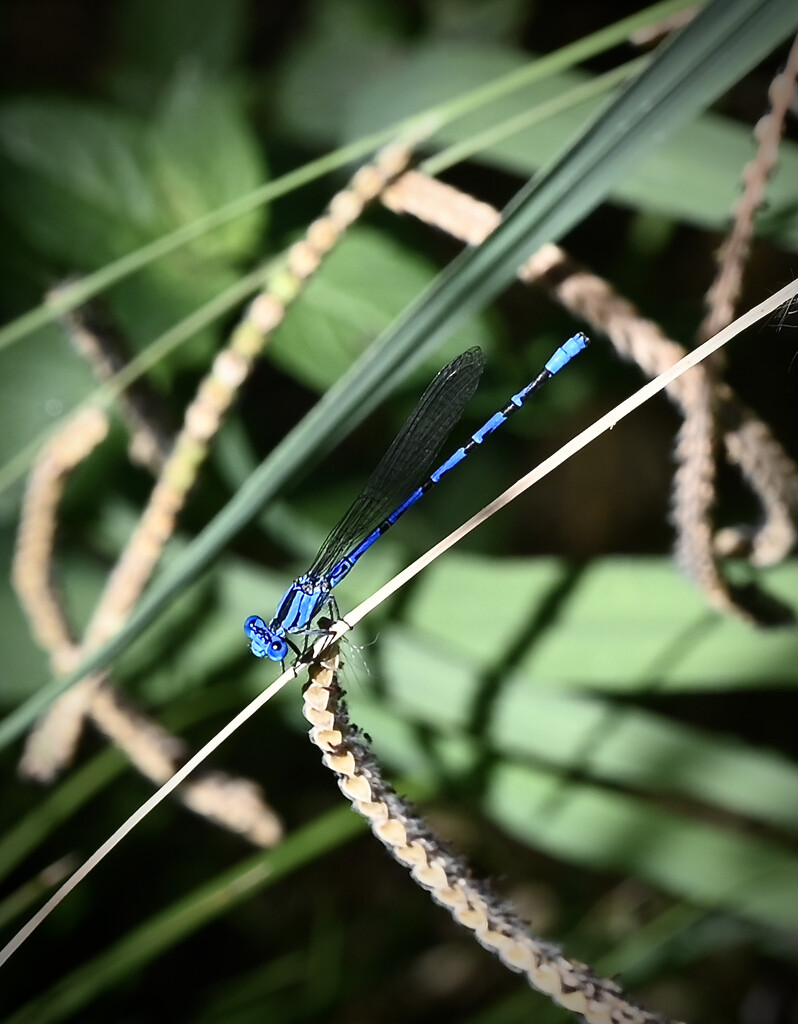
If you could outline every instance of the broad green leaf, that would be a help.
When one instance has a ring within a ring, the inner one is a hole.
[[[285,118],[297,135],[330,145],[363,134],[392,119],[397,120],[491,82],[528,65],[529,57],[508,47],[482,43],[427,40],[413,46],[389,34],[382,38],[382,49],[373,50],[364,39],[361,49],[355,36],[348,58],[362,61],[356,87],[350,76],[337,76],[335,29],[302,44],[303,50],[291,64],[278,97]],[[755,152],[751,129],[719,114],[705,113],[670,139],[616,186],[612,198],[635,208],[716,230],[724,229],[739,193],[742,171]],[[599,98],[584,102],[478,151],[474,159],[527,177],[550,160],[606,101]],[[443,128],[431,142],[432,149],[463,142],[520,114],[524,114],[592,78],[587,73],[574,69],[550,74]],[[793,183],[798,175],[798,145],[785,138],[780,145],[779,164],[768,184],[768,212],[756,221],[760,233],[792,248],[798,247],[798,219],[795,215]]]
[[[798,862],[793,851],[768,841],[695,820],[683,819],[648,802],[613,791],[565,780],[525,765],[501,763],[488,771],[483,805],[486,813],[509,832],[551,853],[590,868],[636,874],[669,892],[704,906],[724,909],[773,927],[795,929],[798,903]]]
[[[346,235],[320,268],[276,332],[267,352],[276,363],[311,387],[323,391],[343,375],[385,326],[435,277],[434,264],[387,236],[370,228],[354,228]],[[453,334],[444,351],[435,358],[442,365],[454,354],[474,345],[488,346],[491,334],[488,315],[470,321]]]
[[[366,0],[337,0],[312,4],[307,13],[309,23],[306,30],[288,49],[277,77],[273,101],[280,124],[302,141],[327,147],[341,137],[342,118],[354,93],[369,86],[369,82],[403,58],[402,29],[396,22],[397,8],[391,5],[374,4]]]
[[[0,200],[7,215],[35,247],[71,268],[94,268],[167,231],[170,223],[152,187],[150,154],[144,127],[137,119],[110,108],[68,100],[39,98],[9,101],[0,108]],[[35,218],[28,214],[32,208],[38,212]]]
[[[178,71],[170,83],[153,121],[154,179],[175,225],[189,223],[263,184],[266,174],[252,131],[244,119],[240,104],[230,86],[222,80],[201,74],[196,67]],[[264,224],[265,214],[261,208],[196,241],[192,249],[202,256],[235,261],[249,254]]]
[[[667,716],[595,695],[589,660],[584,657],[586,616],[573,617],[570,606],[580,604],[582,587],[595,618],[612,634],[621,671],[628,644],[625,639],[639,633],[646,608],[614,610],[589,603],[597,579],[610,591],[642,592],[647,580],[670,581],[672,607],[679,610],[683,632],[704,634],[703,623],[722,637],[713,643],[712,688],[724,670],[732,676],[740,662],[750,667],[746,675],[738,674],[737,685],[754,689],[772,685],[772,676],[757,670],[754,655],[763,651],[762,632],[743,625],[729,631],[730,622],[707,610],[699,598],[685,602],[690,589],[669,561],[658,559],[608,559],[597,562],[573,583],[571,592],[544,629],[528,640],[520,669],[502,669],[504,651],[518,651],[516,636],[490,631],[500,618],[492,608],[482,621],[462,619],[456,632],[435,627],[463,610],[463,595],[484,595],[485,588],[469,570],[479,567],[498,576],[496,594],[511,583],[501,560],[450,555],[446,567],[431,568],[424,577],[443,577],[421,585],[403,604],[403,618],[410,626],[381,625],[376,646],[363,648],[363,656],[347,645],[345,683],[356,719],[381,739],[369,718],[377,691],[386,703],[376,714],[389,716],[403,735],[387,746],[403,772],[417,775],[430,769],[429,760],[415,742],[407,743],[401,720],[444,735],[471,731],[497,756],[510,759],[527,758],[565,773],[576,772],[600,781],[654,795],[670,793],[782,829],[798,830],[798,768],[777,752],[754,748],[735,738],[688,726]],[[253,612],[270,616],[288,580],[235,563],[221,577],[219,598],[224,619],[239,621]],[[700,673],[672,688],[671,673],[680,674],[682,651],[669,641],[671,623],[663,616],[661,642],[652,656],[660,666],[656,692],[647,676],[627,685],[625,695],[705,690]],[[544,614],[546,597],[569,571],[553,558],[513,562],[516,584],[523,566],[525,579],[537,584],[537,594],[524,594],[524,606]],[[795,639],[790,629],[767,634],[775,656],[762,665],[782,663],[785,681],[794,674]],[[390,568],[391,551],[377,549],[378,564],[359,565],[354,591],[368,592]],[[536,674],[533,654],[556,636],[563,663],[556,678]],[[768,572],[767,584],[787,587],[795,566]],[[479,657],[471,638],[493,641],[490,658]],[[352,643],[365,642],[373,632],[363,627]],[[373,682],[364,673],[363,662],[372,664]],[[430,588],[441,595],[439,603],[430,603]]]
[[[1,201],[27,242],[70,272],[99,266],[173,230],[191,224],[262,183],[264,167],[231,88],[194,70],[178,73],[162,97],[158,114],[148,121],[97,105],[60,100],[17,100],[0,108],[0,181],[6,182]],[[250,252],[264,222],[263,212],[256,210],[195,241],[168,263],[151,264],[118,285],[110,296],[112,308],[134,346],[147,342],[228,287],[238,274],[234,266]],[[209,330],[200,335],[181,362],[201,359],[204,368],[210,355],[208,341],[216,333]]]
[[[609,783],[654,794],[671,793],[723,809],[775,827],[798,831],[798,767],[776,752],[755,748],[731,737],[688,726],[663,714],[580,691],[576,680],[568,689],[558,688],[526,671],[490,672],[463,657],[463,651],[434,643],[419,632],[384,626],[380,633],[377,663],[382,692],[393,713],[441,733],[472,731],[495,753],[508,758],[523,758]],[[403,772],[419,771],[419,765],[402,761]],[[360,688],[353,688],[352,705],[357,708]],[[667,687],[668,665],[664,664],[663,679]],[[733,648],[727,661],[735,659]]]
[[[748,834],[750,827],[715,822],[717,812],[706,814],[698,807],[684,812],[673,810],[657,791],[642,795],[615,788],[619,775],[609,787],[573,777],[582,771],[583,762],[574,757],[568,769],[551,769],[536,758],[521,762],[455,727],[431,728],[425,719],[415,723],[398,716],[395,707],[378,704],[362,695],[363,684],[352,669],[347,695],[353,721],[371,735],[379,760],[424,778],[430,786],[440,779],[467,780],[481,788],[480,803],[486,817],[527,844],[580,867],[639,877],[667,892],[707,908],[724,909],[774,928],[795,928],[798,886],[798,861],[791,847]],[[412,662],[396,675],[396,690],[413,675]],[[753,750],[742,761],[751,761]],[[791,785],[794,795],[796,770]]]
[[[239,286],[243,279],[236,271],[217,261],[188,261],[150,266],[116,285],[109,294],[109,306],[117,322],[121,325],[132,352],[148,356],[163,344],[163,339],[176,332],[182,335],[180,342],[169,347],[169,352],[152,361],[148,370],[157,384],[167,395],[173,385],[176,373],[188,367],[199,374],[204,374],[220,342],[219,314],[209,316],[201,325],[190,327],[211,305],[224,300],[224,296]],[[239,299],[228,305],[238,308]]]
[[[762,631],[708,609],[699,591],[667,560],[638,558],[610,559],[592,563],[572,577],[568,567],[555,560],[487,559],[456,555],[424,575],[409,613],[409,623],[428,636],[457,649],[485,668],[526,635],[547,601],[557,599],[555,622],[541,636],[533,635],[520,657],[519,668],[539,686],[585,688],[627,693],[668,692],[793,685],[797,637],[791,627]],[[764,573],[767,588],[788,604],[795,605],[795,563],[790,563]]]
[[[71,269],[95,268],[197,218],[259,184],[264,175],[251,138],[229,94],[213,81],[186,73],[176,79],[153,124],[105,106],[61,99],[23,99],[7,102],[0,110],[0,179],[4,209],[30,243]],[[224,229],[220,239],[211,235],[180,255],[184,270],[198,271],[197,261],[213,256],[240,257],[246,253],[262,219],[258,212]],[[28,210],[37,209],[38,217],[30,218]]]
[[[743,169],[756,153],[750,128],[718,114],[704,113],[658,148],[615,185],[610,198],[629,206],[718,231],[725,229],[740,191]],[[394,61],[364,90],[358,90],[350,103],[347,137],[357,137],[383,123],[386,117],[399,119],[483,85],[526,65],[529,58],[505,48],[439,43],[420,48],[398,67]],[[549,162],[607,101],[602,97],[588,100],[502,140],[475,154],[477,161],[527,177]],[[520,114],[525,114],[591,78],[582,71],[572,70],[555,73],[443,128],[431,142],[432,148],[465,141]],[[798,249],[798,220],[796,216],[794,183],[798,176],[798,145],[784,138],[780,145],[778,166],[768,183],[768,217],[757,224],[760,232],[785,246]]]

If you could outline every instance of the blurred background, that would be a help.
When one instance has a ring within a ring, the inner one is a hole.
[[[713,610],[673,563],[670,504],[678,413],[661,395],[492,520],[356,632],[344,676],[354,720],[373,736],[375,751],[450,844],[512,899],[535,930],[630,989],[643,1004],[693,1022],[798,1022],[794,940],[796,883],[795,638],[791,627],[764,631]],[[464,93],[644,9],[634,2],[541,4],[527,0],[200,0],[8,1],[0,43],[0,322],[11,326],[65,279],[90,274],[325,154],[424,108]],[[291,1021],[568,1021],[492,958],[425,896],[358,823],[305,737],[296,685],[238,733],[211,766],[258,782],[285,824],[289,840],[266,854],[168,801],[55,914],[4,971],[0,1007],[12,1020],[244,1022]],[[248,652],[240,623],[253,611],[267,617],[361,486],[433,373],[458,351],[479,344],[488,358],[482,385],[455,434],[458,444],[531,377],[565,338],[584,327],[541,290],[517,284],[460,329],[326,459],[298,467],[290,486],[114,665],[114,683],[196,749],[272,677]],[[374,203],[287,312],[216,439],[164,558],[166,570],[281,439],[462,247],[453,238]],[[560,244],[687,348],[694,344],[714,266],[773,77],[787,58],[788,39],[704,114],[658,147]],[[148,378],[158,416],[173,429],[244,307],[230,297],[245,273],[295,242],[355,169],[344,163],[113,283],[101,297],[131,356],[222,295],[221,311],[153,361]],[[18,778],[19,741],[0,751],[0,929],[7,940],[63,874],[90,853],[153,790],[114,746],[89,728],[74,763],[51,788]],[[339,589],[344,611],[645,380],[597,337],[593,346],[378,546]],[[8,580],[26,475],[42,440],[97,384],[58,322],[5,336],[0,353],[0,544],[2,549],[0,710],[8,713],[50,679],[50,672]],[[56,568],[68,613],[80,632],[150,492],[152,475],[129,462],[123,421],[114,417],[108,438],[71,477],[58,516]],[[606,92],[564,108],[442,170],[441,179],[499,209],[574,136],[606,98]],[[790,311],[741,335],[726,351],[728,382],[797,458],[795,317]],[[798,154],[794,107],[744,278],[741,312],[796,276]],[[608,47],[446,127],[425,153],[468,139],[652,50],[642,35]],[[734,470],[720,467],[718,523],[755,520],[758,509]],[[759,574],[769,592],[795,606],[795,561]]]

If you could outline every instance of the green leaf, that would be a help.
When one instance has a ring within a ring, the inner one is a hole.
[[[772,674],[761,667],[779,665],[793,679],[796,641],[790,629],[765,633],[707,612],[700,599],[665,559],[606,559],[571,580],[572,573],[555,559],[500,561],[485,558],[449,556],[444,566],[431,569],[402,609],[410,627],[382,626],[379,647],[370,657],[375,683],[364,681],[356,647],[345,652],[347,697],[354,721],[372,736],[377,754],[400,771],[438,786],[442,775],[487,786],[485,813],[526,841],[576,863],[639,876],[672,893],[711,908],[721,907],[780,928],[789,924],[795,858],[785,848],[744,835],[760,826],[797,833],[798,767],[782,755],[709,730],[688,726],[670,716],[583,692],[580,672],[587,673],[586,689],[592,687],[588,657],[593,638],[606,628],[612,633],[619,673],[623,674],[628,645],[652,616],[661,620],[660,644],[650,655],[658,667],[657,694],[686,688],[670,686],[671,672],[680,678],[684,650],[669,637],[669,624],[676,620],[684,639],[696,634],[715,651],[703,664],[714,681],[725,672],[753,689],[772,686]],[[225,577],[225,612],[240,617],[274,602],[281,591],[272,574],[252,573],[241,567]],[[556,637],[562,663],[557,678],[535,672],[535,658],[518,649],[519,620],[510,616],[512,633],[498,628],[516,600],[544,629],[535,630],[525,646],[532,656]],[[794,589],[795,564],[768,571],[766,584],[777,591]],[[653,690],[651,678],[643,673],[624,695],[647,697]],[[495,662],[508,649],[517,651],[520,668],[509,672]],[[659,857],[641,837],[648,829],[665,852]],[[715,877],[704,868],[713,858],[723,859]],[[700,692],[705,684],[697,670],[690,687]],[[357,585],[368,591],[373,581],[360,572]],[[559,604],[547,613],[547,601],[556,592]],[[491,647],[491,658],[480,655],[485,640]]]
[[[149,122],[95,105],[59,100],[19,100],[0,109],[0,181],[6,184],[0,201],[27,241],[69,271],[97,267],[175,229],[186,226],[262,183],[264,168],[233,92],[219,81],[200,74],[196,68],[178,73],[163,97],[158,114]],[[256,210],[196,240],[168,263],[152,264],[118,284],[108,299],[133,346],[150,340],[232,284],[235,264],[250,253],[264,224],[263,210]],[[208,360],[208,341],[216,331],[207,331],[181,360]]]
[[[516,836],[548,852],[596,870],[601,868],[642,876],[667,891],[707,907],[722,908],[777,928],[794,929],[798,894],[798,864],[794,852],[777,844],[698,821],[684,820],[652,804],[608,790],[561,779],[528,766],[500,764],[488,772],[483,806],[494,820]]]
[[[567,688],[525,666],[522,670],[494,670],[467,655],[464,628],[459,645],[430,641],[427,630],[409,630],[393,628],[381,629],[380,664],[384,688],[392,713],[441,732],[474,731],[494,751],[511,758],[526,757],[566,772],[578,772],[594,779],[655,794],[671,793],[720,808],[778,828],[797,830],[798,768],[779,753],[753,748],[730,737],[687,726],[670,717],[584,691],[579,677],[562,668],[569,681]],[[584,645],[579,628],[554,620],[548,631],[560,633],[572,648]],[[668,673],[678,666],[678,653],[674,651],[670,660],[662,659],[662,685],[656,692],[668,693]],[[730,646],[718,669],[731,668],[742,652],[740,643]],[[751,689],[768,688],[769,678],[751,673],[748,683]],[[401,762],[404,772],[419,771],[418,762]],[[633,634],[637,624],[632,617],[625,622],[627,635]],[[643,682],[637,692],[644,699],[652,690]],[[546,646],[545,633],[528,646]],[[617,661],[623,660],[624,647],[617,645]],[[413,600],[408,611],[416,611]]]
[[[580,712],[578,700],[562,701],[558,708],[544,690],[542,716],[535,717],[535,694],[527,683],[526,699],[519,702],[515,683],[480,711],[485,717],[472,726],[479,736],[467,735],[453,718],[448,702],[460,703],[457,686],[465,684],[466,700],[475,692],[468,667],[439,659],[437,672],[418,670],[419,660],[410,655],[411,644],[405,638],[401,663],[390,650],[385,665],[390,700],[378,704],[350,683],[347,699],[354,721],[371,735],[378,758],[435,786],[442,777],[464,789],[467,784],[477,787],[483,814],[526,844],[581,867],[641,878],[668,893],[708,909],[721,909],[777,929],[794,928],[798,861],[789,845],[755,836],[758,822],[794,830],[798,769],[780,758],[699,730],[687,729],[662,717],[597,702]],[[740,796],[733,789],[752,767],[757,778]],[[755,805],[758,793],[766,797],[765,813]],[[572,726],[566,715],[575,708],[579,719]],[[649,752],[642,748],[646,738],[657,741]],[[730,810],[745,817],[740,821],[727,818]],[[514,747],[526,755],[523,760],[513,753]],[[560,737],[566,748],[555,750]]]
[[[306,30],[287,50],[272,98],[280,124],[303,142],[328,146],[341,138],[342,118],[354,95],[403,57],[402,31],[395,21],[397,8],[364,0],[337,0],[313,4],[307,11],[309,22]]]
[[[153,125],[104,106],[60,99],[27,99],[12,101],[0,109],[0,180],[4,210],[31,244],[70,268],[95,268],[197,218],[260,184],[264,174],[251,137],[231,96],[218,82],[203,78],[195,71],[178,75]],[[180,255],[184,272],[197,273],[197,258],[239,258],[247,253],[262,222],[262,213],[250,212],[247,217],[195,243]]]
[[[409,622],[422,632],[463,652],[483,667],[493,665],[496,653],[517,648],[518,638],[528,635],[543,607],[555,600],[556,619],[541,637],[533,634],[518,655],[519,668],[539,686],[576,687],[626,693],[697,691],[758,686],[792,686],[797,640],[791,627],[762,631],[708,609],[699,591],[668,560],[639,558],[606,559],[592,563],[575,575],[558,560],[488,559],[454,555],[424,575],[409,613]],[[795,563],[787,563],[762,575],[775,596],[795,606]]]
[[[204,74],[195,66],[179,70],[170,84],[153,122],[153,140],[156,154],[154,176],[175,225],[187,224],[263,184],[266,174],[254,137],[241,112],[241,106],[230,86],[223,81]],[[237,260],[250,252],[264,226],[265,214],[261,208],[196,241],[191,248],[203,257]]]
[[[754,157],[755,145],[750,128],[717,114],[705,113],[670,138],[614,186],[610,198],[629,206],[714,230],[724,230],[739,192],[743,168]],[[389,119],[400,119],[484,85],[527,65],[528,57],[505,48],[444,43],[422,46],[397,67],[395,61],[365,90],[359,90],[350,103],[346,137],[357,137]],[[480,162],[527,177],[554,158],[589,118],[595,116],[606,102],[604,97],[587,100],[489,146],[475,155]],[[554,73],[444,127],[431,142],[439,147],[467,141],[480,133],[533,110],[592,78],[578,69]],[[794,183],[798,176],[798,145],[785,138],[780,144],[778,165],[768,184],[768,217],[756,222],[760,233],[787,247],[798,248],[798,219],[795,215]]]
[[[179,250],[207,233],[274,199],[354,160],[361,159],[378,146],[383,145],[408,129],[417,135],[419,124],[408,125],[387,125],[379,132],[317,159],[233,201],[205,216],[129,253],[89,275],[71,289],[67,308],[72,308],[157,259]],[[664,0],[660,3],[573,43],[536,64],[464,97],[460,97],[453,103],[434,112],[436,123],[449,121],[488,102],[548,73],[554,68],[569,67],[627,39],[633,31],[670,15],[686,6],[690,0]],[[41,306],[24,314],[0,329],[0,348],[10,344],[32,330],[54,320],[56,313],[51,307]],[[428,119],[425,115],[422,134],[428,131]]]
[[[8,102],[0,109],[0,199],[6,214],[33,245],[70,268],[96,267],[163,233],[170,226],[151,184],[151,163],[145,129],[141,123],[119,111],[63,99],[22,99]]]
[[[358,227],[349,231],[315,275],[274,335],[267,353],[282,368],[315,389],[324,391],[345,373],[379,333],[435,277],[434,265],[405,246],[370,228]],[[442,363],[458,352],[473,345],[489,346],[492,333],[487,315],[469,321],[455,332],[435,361]]]

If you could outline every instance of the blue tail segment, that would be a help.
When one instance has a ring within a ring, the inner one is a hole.
[[[293,582],[284,595],[270,624],[256,614],[247,619],[244,626],[254,656],[284,662],[290,649],[299,654],[299,650],[287,634],[307,632],[313,620],[326,605],[333,605],[332,590],[351,570],[367,550],[436,484],[524,405],[525,401],[587,347],[590,340],[580,331],[558,348],[537,376],[434,471],[428,470],[477,387],[485,361],[479,348],[472,348],[461,354],[437,374],[356,499],[327,538],[309,570]]]

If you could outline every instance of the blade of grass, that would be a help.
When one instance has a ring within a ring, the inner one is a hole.
[[[345,805],[320,817],[291,834],[277,847],[265,853],[260,852],[192,891],[129,933],[109,949],[70,973],[48,991],[6,1019],[6,1024],[34,1021],[50,1024],[74,1013],[104,991],[190,934],[252,896],[355,837],[366,829],[366,822]],[[413,799],[424,799],[429,793],[417,786],[407,786]]]
[[[6,930],[13,921],[34,906],[41,902],[42,897],[46,895],[68,875],[73,868],[75,858],[67,855],[41,872],[33,878],[22,884],[14,891],[0,901],[0,931]]]
[[[0,841],[0,879],[4,878],[15,868],[61,823],[70,819],[78,809],[86,803],[98,792],[129,767],[120,753],[114,749],[108,749],[97,755],[70,774],[68,778],[40,801],[34,808],[6,831]]]
[[[83,806],[130,768],[129,763],[117,749],[109,748],[99,753],[70,773],[0,837],[0,882],[4,879],[49,835]],[[245,697],[241,687],[226,680],[223,684],[205,688],[190,701],[183,699],[166,708],[159,717],[165,727],[180,734],[221,710],[238,707]]]
[[[181,589],[198,577],[236,533],[254,517],[296,471],[331,448],[380,401],[399,374],[404,375],[468,315],[483,307],[515,277],[516,268],[544,243],[560,237],[607,194],[614,180],[640,156],[713,100],[791,32],[796,21],[792,3],[785,0],[716,0],[658,55],[646,69],[586,129],[560,157],[517,195],[498,228],[481,247],[462,253],[315,406],[263,463],[222,511],[189,546],[172,571],[158,578],[122,631],[67,678],[50,682],[0,724],[0,748],[33,722],[49,702],[89,672],[107,664],[152,622]]]
[[[549,100],[521,114],[502,121],[488,129],[452,145],[421,162],[418,169],[431,176],[435,176],[458,163],[465,161],[505,139],[534,125],[614,88],[642,70],[649,63],[650,57],[641,57],[628,62],[572,88]]]

